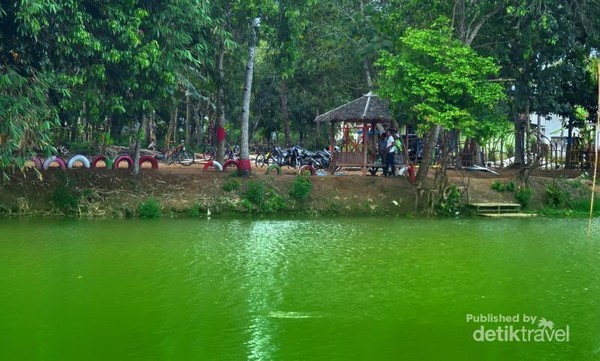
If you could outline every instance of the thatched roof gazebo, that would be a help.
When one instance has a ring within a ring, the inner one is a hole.
[[[357,99],[316,117],[315,122],[330,122],[331,132],[330,140],[332,153],[332,160],[330,163],[330,170],[334,170],[339,167],[360,167],[364,176],[369,167],[382,166],[377,161],[377,148],[376,134],[375,130],[379,124],[386,126],[390,124],[392,120],[392,116],[389,108],[389,102],[380,98],[375,94],[369,91],[369,93]],[[343,123],[344,139],[344,144],[341,152],[334,152],[335,142],[335,127],[336,123]],[[349,135],[351,129],[362,129],[362,133],[356,142]],[[371,134],[368,133],[371,128]]]

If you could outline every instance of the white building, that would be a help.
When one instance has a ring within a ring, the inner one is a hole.
[[[530,114],[530,123],[533,129],[538,126],[538,122],[540,123],[541,133],[543,135],[545,143],[550,143],[552,147],[560,152],[564,150],[566,152],[568,136],[568,129],[566,126],[568,120],[561,117],[555,114],[553,114],[546,116],[539,116],[535,113]],[[572,135],[574,137],[579,137],[579,129],[575,128],[574,127]]]

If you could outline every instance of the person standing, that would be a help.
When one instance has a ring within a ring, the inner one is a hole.
[[[392,130],[388,129],[386,132],[386,156],[385,163],[383,171],[384,176],[394,176],[396,172],[395,165],[395,153],[396,149],[393,135],[392,134]],[[389,170],[391,166],[391,171]]]

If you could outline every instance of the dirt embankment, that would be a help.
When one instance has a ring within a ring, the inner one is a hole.
[[[162,167],[158,170],[143,169],[136,179],[126,170],[113,171],[76,169],[65,172],[55,169],[42,173],[42,179],[32,169],[23,174],[13,175],[10,181],[0,186],[0,213],[7,215],[50,215],[67,213],[80,216],[92,216],[125,217],[139,214],[139,205],[150,198],[156,199],[160,205],[162,214],[188,214],[194,216],[204,216],[208,214],[273,213],[294,214],[405,215],[422,213],[426,202],[423,192],[403,177],[390,178],[354,175],[350,172],[345,175],[314,176],[310,178],[311,188],[305,198],[292,196],[289,191],[294,187],[295,171],[287,170],[281,175],[268,175],[256,169],[250,177],[237,177],[233,171],[220,173],[213,170],[203,170],[199,167]],[[449,175],[450,181],[458,186],[462,194],[462,202],[515,202],[514,193],[493,191],[490,185],[495,181],[510,182],[517,172],[507,171],[499,175],[480,172],[460,172],[450,171]],[[531,179],[540,203],[546,186],[558,177],[577,177],[578,173],[548,174],[539,171]]]

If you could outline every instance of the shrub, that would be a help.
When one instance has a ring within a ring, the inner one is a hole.
[[[516,187],[514,182],[510,181],[511,182],[507,182],[504,186],[504,190],[508,192],[515,192]]]
[[[71,154],[84,154],[91,155],[96,153],[97,152],[93,144],[89,142],[72,142],[67,145],[67,148]]]
[[[285,210],[287,206],[285,198],[279,194],[271,191],[268,198],[264,203],[262,211],[266,213],[271,213],[280,211]]]
[[[222,189],[226,192],[230,192],[238,190],[240,187],[240,183],[237,179],[233,179],[223,184]]]
[[[150,197],[138,205],[139,216],[143,218],[157,218],[161,216],[161,207],[160,203],[157,199]]]
[[[63,184],[58,187],[52,192],[51,197],[51,201],[55,207],[65,214],[71,214],[76,213],[79,207],[79,202],[80,200],[78,194],[66,184]]]
[[[266,188],[263,182],[257,181],[251,181],[246,184],[246,188],[243,194],[244,198],[253,204],[257,206],[261,206],[264,202],[266,193]]]
[[[436,207],[437,211],[436,213],[440,215],[450,216],[455,215],[459,213],[461,207],[460,202],[461,195],[459,190],[455,185],[451,185],[446,191],[443,197],[439,201]]]
[[[571,202],[571,207],[570,207],[573,211],[588,214],[591,207],[591,201],[590,197],[583,197],[575,199]],[[600,215],[600,198],[597,196],[595,196],[594,201],[594,210],[593,215],[596,216]]]
[[[197,218],[201,216],[202,215],[201,208],[200,204],[197,202],[188,209],[188,214],[190,217]]]
[[[560,208],[566,206],[567,198],[567,193],[555,184],[547,186],[546,191],[547,199],[546,204],[551,207]]]
[[[519,203],[525,208],[527,207],[532,199],[534,194],[533,189],[532,189],[528,187],[524,186],[519,188],[515,195],[516,198]]]
[[[500,192],[502,192],[506,189],[501,181],[494,181],[491,186],[491,189]]]
[[[309,178],[310,177],[304,176],[299,176],[294,179],[291,185],[289,192],[290,197],[295,200],[300,201],[304,200],[309,197],[313,187],[312,183]]]

